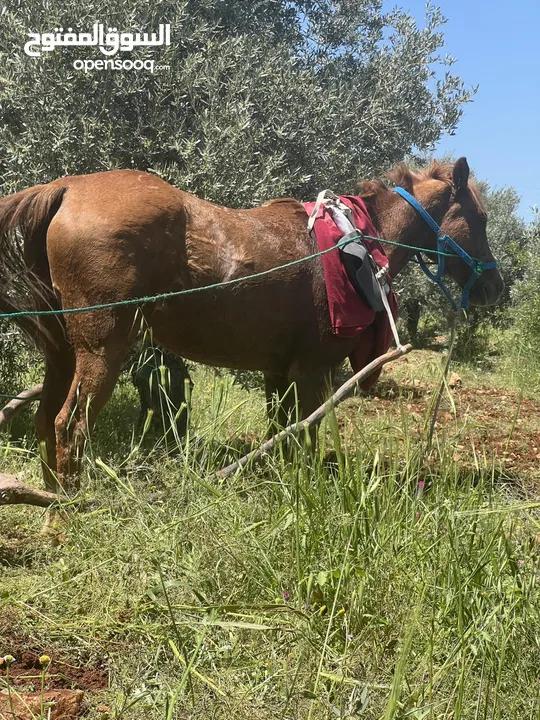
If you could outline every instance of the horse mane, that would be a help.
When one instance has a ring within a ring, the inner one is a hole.
[[[385,173],[384,179],[361,181],[359,185],[361,197],[369,204],[382,199],[388,192],[390,188],[389,182],[394,186],[399,186],[411,191],[415,182],[423,181],[432,179],[441,181],[453,188],[453,163],[447,163],[436,160],[432,160],[428,167],[411,169],[405,162],[400,162],[391,170]],[[471,197],[480,213],[485,214],[486,210],[479,187],[474,180],[470,179],[467,186]]]

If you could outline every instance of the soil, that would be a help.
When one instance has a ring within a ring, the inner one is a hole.
[[[520,478],[531,490],[538,491],[540,483],[540,401],[522,397],[518,391],[506,388],[467,386],[467,382],[454,373],[450,378],[450,386],[443,396],[436,426],[437,432],[446,436],[454,451],[453,459],[465,468],[475,467],[477,459],[487,467],[493,466],[498,473],[510,479]],[[438,383],[404,380],[397,371],[393,377],[389,373],[379,381],[368,397],[356,397],[346,402],[338,414],[338,421],[346,437],[348,427],[357,426],[361,416],[373,420],[392,417],[397,420],[405,409],[411,432],[419,437],[426,434],[425,426]]]
[[[14,692],[10,694],[8,690],[0,691],[0,717],[9,720],[35,720],[46,716],[50,720],[74,720],[80,716],[84,694],[82,690],[62,690],[27,693]]]
[[[28,637],[18,628],[16,614],[8,609],[0,609],[0,655],[10,654],[17,660],[10,667],[10,683],[19,691],[29,692],[40,691],[42,667],[39,660],[40,656],[47,655],[52,659],[47,669],[44,686],[46,690],[68,689],[95,692],[108,687],[108,670],[101,665],[81,664],[56,647],[42,646],[34,639]],[[0,678],[6,678],[6,668],[4,662],[0,661]]]

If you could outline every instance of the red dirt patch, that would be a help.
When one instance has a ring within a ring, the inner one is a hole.
[[[40,656],[47,655],[52,659],[46,671],[45,690],[69,689],[93,692],[108,688],[108,672],[106,668],[97,664],[82,665],[72,660],[69,655],[54,647],[41,646],[21,632],[17,626],[16,614],[7,609],[0,613],[0,636],[1,640],[0,655],[11,654],[16,660],[9,668],[10,683],[19,691],[31,692],[40,691],[42,666],[39,660]],[[0,686],[5,685],[2,681],[6,676],[6,667],[4,661],[0,659]]]
[[[477,459],[484,459],[489,464],[494,461],[500,471],[509,477],[522,477],[538,490],[540,475],[540,403],[529,398],[522,398],[516,389],[468,386],[460,380],[451,391],[452,403],[445,391],[436,426],[437,431],[446,435],[455,451],[454,460],[466,467],[474,467]],[[338,413],[338,423],[345,431],[348,425],[357,425],[360,418],[399,418],[404,408],[409,422],[409,430],[418,436],[425,435],[425,423],[438,383],[416,381],[408,382],[386,376],[375,387],[368,398],[358,398],[348,401]]]
[[[40,655],[48,655],[52,659],[46,673],[45,686],[48,690],[67,688],[88,691],[96,691],[108,687],[108,674],[105,669],[97,667],[79,667],[70,663],[55,650],[45,648],[39,649],[30,648],[19,640],[12,639],[7,642],[6,646],[17,661],[10,666],[10,681],[15,687],[30,691],[38,690],[41,685],[41,675],[42,667],[39,661]],[[0,678],[6,678],[6,670],[5,665],[0,665]]]
[[[72,720],[79,717],[84,694],[82,690],[59,690],[21,694],[20,692],[10,694],[5,690],[0,692],[0,717],[10,720],[34,720],[42,717],[42,710],[49,720]]]

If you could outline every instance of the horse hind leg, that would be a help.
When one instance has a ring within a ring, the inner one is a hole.
[[[75,371],[67,397],[55,421],[55,428],[57,451],[57,465],[58,481],[66,492],[70,493],[79,489],[81,462],[86,441],[99,413],[113,392],[124,361],[130,348],[130,344],[119,345],[110,343],[93,348],[81,344],[75,348]]]
[[[65,401],[73,378],[75,365],[75,357],[72,348],[62,334],[54,346],[48,347],[45,351],[45,373],[40,400],[35,416],[36,435],[38,439],[42,473],[46,489],[54,493],[58,493],[59,487],[57,480],[57,447],[56,442],[55,419]],[[45,515],[44,534],[51,536],[54,543],[59,536],[64,523],[63,515],[56,510],[48,510]]]
[[[164,437],[175,437],[179,440],[183,439],[187,432],[188,407],[193,386],[189,372],[185,363],[181,357],[167,351],[162,348],[149,346],[143,349],[137,361],[131,365],[131,376],[132,382],[138,393],[140,405],[139,422],[139,430],[143,430],[150,412],[153,419],[160,418]]]
[[[46,489],[52,492],[58,492],[57,476],[55,420],[65,401],[72,383],[75,365],[75,357],[72,349],[65,340],[61,347],[52,351],[47,351],[45,360],[46,368],[40,400],[35,416],[36,433],[39,445],[43,478]]]

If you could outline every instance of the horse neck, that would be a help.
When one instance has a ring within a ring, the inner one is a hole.
[[[389,260],[389,272],[391,277],[394,278],[398,275],[415,255],[417,251],[409,249],[413,246],[420,248],[429,248],[433,243],[433,231],[428,228],[423,221],[418,222],[418,219],[413,219],[409,224],[396,228],[391,227],[387,229],[381,228],[381,239],[384,245],[384,239],[390,240],[391,242],[398,243],[398,246],[391,245],[387,253]]]
[[[383,199],[383,203],[379,202],[379,208],[374,202],[370,213],[376,225],[383,246],[385,239],[399,245],[386,245],[385,249],[389,260],[389,274],[393,279],[398,275],[417,252],[416,250],[410,250],[411,246],[426,249],[435,249],[436,239],[433,231],[413,208],[395,193],[389,191]],[[434,214],[442,216],[443,212],[437,212]]]

